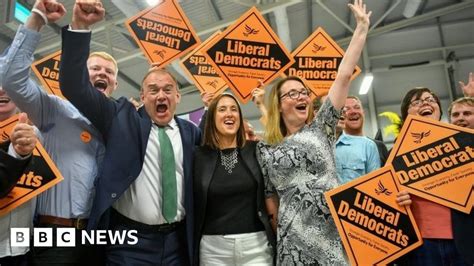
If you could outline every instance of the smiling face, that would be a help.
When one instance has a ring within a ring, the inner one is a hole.
[[[112,96],[111,95],[117,87],[117,71],[116,66],[113,62],[98,56],[92,56],[88,58],[87,64],[89,73],[90,81],[94,86],[97,89],[103,93],[108,97]]]
[[[345,104],[344,108],[345,114],[345,132],[350,135],[362,135],[362,131],[364,120],[364,111],[360,101],[354,98],[347,98]]]
[[[240,118],[239,109],[238,105],[235,100],[229,97],[222,97],[218,102],[215,111],[215,123],[219,140],[225,140],[237,143],[236,142],[237,133],[240,127]]]
[[[426,118],[430,118],[436,120],[440,120],[441,116],[440,106],[438,104],[435,98],[431,93],[427,92],[423,92],[418,98],[416,95],[411,98],[410,103],[408,107],[408,114],[426,117]]]
[[[474,106],[467,104],[458,103],[453,105],[451,111],[450,116],[450,120],[452,124],[463,127],[474,129]]]
[[[147,75],[142,84],[142,90],[140,96],[143,103],[148,114],[153,121],[160,126],[166,126],[172,119],[175,113],[176,106],[180,101],[180,94],[175,81],[168,73],[163,70],[154,70]]]
[[[16,106],[11,99],[1,87],[0,88],[0,121],[3,121],[14,115],[16,112]]]
[[[301,82],[294,80],[288,80],[284,82],[280,89],[280,110],[281,116],[289,133],[291,134],[303,127],[308,117],[311,101],[310,96],[299,93],[307,90]],[[294,99],[290,97],[289,93],[293,92],[291,91],[298,92],[298,96]]]

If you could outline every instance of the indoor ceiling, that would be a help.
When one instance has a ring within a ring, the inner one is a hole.
[[[364,104],[366,115],[365,133],[372,137],[378,128],[387,124],[386,120],[378,118],[377,114],[386,111],[399,112],[400,101],[406,91],[416,86],[429,87],[437,93],[442,101],[443,109],[446,110],[451,100],[462,95],[458,85],[459,80],[467,81],[468,73],[474,70],[474,0],[366,0],[367,8],[373,11],[371,18],[371,26],[364,55],[358,64],[364,71],[352,84],[351,93],[356,96],[364,73],[370,71],[374,76],[372,87],[368,94],[359,96]],[[322,27],[345,49],[350,39],[355,23],[347,4],[347,0],[212,0],[181,0],[180,4],[202,41],[216,31],[224,29],[252,6],[256,6],[280,37],[289,50],[293,50],[318,27]],[[124,26],[124,21],[149,6],[145,0],[111,0],[102,2],[106,10],[106,19],[93,28],[92,51],[104,50],[112,54],[119,62],[119,88],[113,96],[138,97],[141,80],[150,66]],[[60,49],[60,28],[70,22],[74,0],[62,0],[69,12],[64,19],[43,29],[41,42],[34,56],[39,59]],[[181,86],[183,97],[177,111],[181,113],[199,108],[202,104],[196,88],[184,74],[175,60],[168,68],[175,74]],[[14,26],[2,24],[0,26],[0,49],[7,48],[14,35]],[[258,112],[251,102],[243,107],[245,116],[259,129]],[[6,8],[6,0],[1,0],[0,9],[2,15]],[[19,2],[31,7],[35,0],[24,0]]]

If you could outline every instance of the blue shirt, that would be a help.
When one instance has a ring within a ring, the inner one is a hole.
[[[64,180],[41,194],[37,198],[37,213],[41,215],[47,215],[66,218],[88,218],[94,194],[94,181],[98,173],[98,163],[102,160],[105,150],[101,136],[97,130],[70,102],[53,95],[49,95],[29,77],[30,69],[33,59],[33,54],[40,40],[41,35],[37,32],[20,26],[10,48],[0,59],[0,80],[3,84],[3,88],[20,109],[28,114],[29,119],[37,126],[44,138],[43,145],[63,176]]]
[[[380,160],[376,144],[371,140],[364,136],[358,136],[348,135],[343,133],[339,138],[336,143],[335,156],[337,173],[339,181],[342,184],[369,173],[381,167]]]

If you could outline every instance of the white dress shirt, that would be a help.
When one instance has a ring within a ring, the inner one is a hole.
[[[161,163],[160,146],[158,138],[158,126],[152,123],[152,126],[146,149],[144,161],[142,169],[138,177],[117,201],[112,205],[116,210],[123,215],[133,220],[150,225],[163,224],[167,223],[162,214],[162,194],[160,161]],[[184,201],[184,182],[183,159],[183,149],[182,142],[178,126],[174,118],[164,130],[169,137],[172,144],[175,157],[177,186],[177,215],[174,221],[179,221],[183,220],[185,216]]]

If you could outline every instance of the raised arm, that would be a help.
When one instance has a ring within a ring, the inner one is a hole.
[[[104,18],[105,12],[100,2],[88,3],[77,0],[74,6],[71,26],[71,31],[67,26],[62,29],[62,43],[61,64],[59,74],[60,89],[63,94],[83,115],[87,117],[100,132],[105,136],[116,109],[114,101],[109,99],[90,82],[89,71],[87,63],[89,57],[91,36],[90,27]]]
[[[67,13],[63,5],[55,0],[37,0],[34,5],[31,14],[26,21],[25,26],[29,29],[39,32],[46,24],[55,22],[62,18]]]
[[[199,124],[198,127],[201,131],[202,132],[202,136],[204,136],[204,132],[207,114],[207,110],[211,102],[215,95],[214,93],[209,93],[203,92],[205,93],[201,93],[201,99],[205,108],[205,110],[202,116]]]
[[[0,74],[0,81],[3,85],[3,88],[9,96],[21,110],[28,113],[30,118],[40,130],[45,125],[51,123],[52,120],[56,121],[55,116],[59,109],[58,104],[59,98],[49,96],[43,89],[30,78],[30,67],[33,61],[33,54],[40,40],[40,36],[39,32],[46,22],[54,22],[64,16],[65,12],[63,5],[51,0],[37,0],[34,5],[34,8],[24,25],[20,26],[10,47],[1,57]]]
[[[366,11],[366,6],[362,0],[355,0],[353,4],[348,4],[356,20],[357,25],[349,45],[338,70],[337,76],[329,91],[328,96],[335,108],[340,109],[344,106],[346,97],[348,96],[349,88],[351,81],[351,77],[365,44],[370,22],[369,20],[371,13]]]
[[[255,104],[256,106],[259,110],[261,115],[260,119],[259,119],[263,126],[265,127],[267,123],[268,115],[267,109],[264,102],[265,92],[263,85],[264,86],[262,81],[259,81],[261,85],[260,87],[256,88],[252,91],[252,100]]]
[[[474,97],[474,77],[472,71],[471,73],[470,71],[469,76],[468,84],[465,84],[461,81],[459,81],[459,83],[465,97]]]

